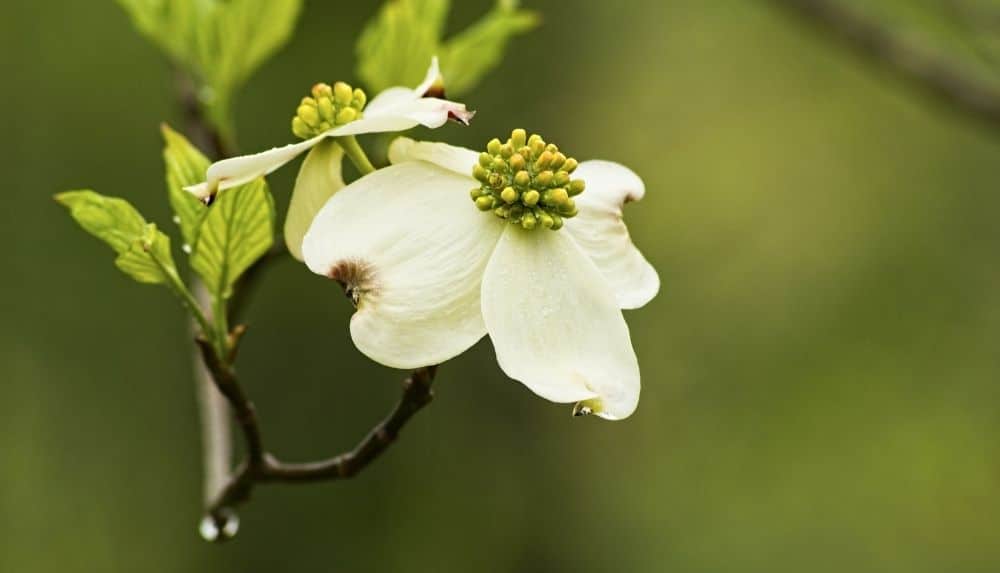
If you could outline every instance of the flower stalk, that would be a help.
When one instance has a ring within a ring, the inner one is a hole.
[[[370,161],[354,135],[347,136],[336,138],[337,143],[343,148],[345,154],[362,175],[366,175],[372,173],[376,170]]]

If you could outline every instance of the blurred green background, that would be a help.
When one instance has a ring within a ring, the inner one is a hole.
[[[157,126],[164,118],[178,125],[168,65],[112,1],[14,1],[0,8],[3,193],[0,349],[0,571],[121,572],[375,571],[988,572],[1000,570],[1000,306],[998,140],[995,134],[928,103],[764,3],[745,1],[526,2],[546,16],[543,28],[516,41],[503,65],[465,100],[480,112],[471,128],[447,127],[432,136],[475,147],[518,126],[538,131],[579,157],[621,160],[645,177],[647,197],[626,210],[632,234],[662,275],[663,290],[648,307],[626,313],[643,370],[643,394],[638,413],[622,423],[570,418],[569,407],[544,402],[501,374],[487,341],[441,368],[435,403],[408,425],[399,444],[354,481],[308,486],[263,486],[242,513],[244,527],[234,543],[215,547],[200,541],[200,451],[186,320],[166,290],[136,285],[113,267],[111,250],[81,232],[50,196],[63,189],[86,187],[132,200],[148,217],[169,228]],[[352,309],[335,286],[289,261],[276,268],[258,291],[239,367],[261,413],[270,446],[290,460],[321,457],[352,445],[396,400],[401,374],[372,364],[353,348],[345,326]],[[308,1],[296,38],[249,82],[236,110],[241,148],[254,151],[291,140],[287,123],[298,100],[315,81],[354,80],[353,41],[378,4]],[[458,30],[485,10],[488,1],[458,2],[449,25]],[[286,205],[294,168],[270,178],[279,203]]]

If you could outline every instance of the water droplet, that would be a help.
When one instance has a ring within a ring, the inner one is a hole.
[[[199,533],[204,540],[210,542],[226,541],[233,538],[238,533],[239,527],[239,518],[237,514],[230,510],[222,510],[217,516],[206,515],[201,522],[199,526]]]
[[[183,252],[187,254],[191,254],[192,252],[192,247],[188,244],[183,244],[182,247]]]
[[[175,215],[172,219],[175,224],[179,225],[181,224],[181,220],[179,216]]]

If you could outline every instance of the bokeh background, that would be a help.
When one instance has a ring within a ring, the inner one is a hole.
[[[548,572],[997,571],[1000,567],[1000,294],[998,134],[931,104],[762,1],[728,1],[526,2],[545,16],[543,28],[516,41],[502,66],[465,100],[481,112],[471,128],[448,127],[433,136],[476,147],[518,125],[539,131],[579,157],[621,160],[644,176],[647,198],[626,211],[634,238],[661,273],[663,292],[644,309],[626,313],[643,370],[643,394],[638,413],[620,424],[570,417],[569,407],[547,403],[501,374],[487,340],[441,369],[435,402],[407,427],[399,444],[354,481],[308,486],[263,486],[242,513],[243,529],[234,543],[215,547],[200,541],[200,453],[186,320],[166,290],[137,285],[113,268],[111,251],[79,230],[50,195],[81,186],[130,199],[151,219],[169,227],[157,126],[162,119],[178,123],[168,65],[112,1],[17,1],[0,7],[2,250],[0,341],[0,571],[121,572],[407,571]],[[291,460],[321,457],[352,445],[396,401],[401,374],[372,364],[352,347],[346,326],[351,309],[335,286],[289,261],[275,268],[256,295],[239,368],[259,408],[270,446]],[[241,148],[258,150],[289,140],[288,118],[306,88],[318,80],[354,79],[353,45],[359,29],[378,8],[375,2],[336,3],[308,1],[296,38],[249,82],[236,110]],[[459,30],[489,6],[480,1],[457,3],[449,26]],[[279,203],[286,204],[294,168],[270,178]]]

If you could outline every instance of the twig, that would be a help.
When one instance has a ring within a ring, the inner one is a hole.
[[[197,398],[202,431],[204,486],[204,501],[207,505],[216,497],[231,477],[232,453],[232,437],[228,406],[225,399],[219,392],[204,362],[200,351],[195,349],[193,357]],[[216,160],[229,155],[232,151],[219,132],[213,128],[205,116],[197,94],[197,87],[192,78],[178,68],[174,73],[178,102],[185,117],[186,131],[194,144]],[[195,277],[192,281],[192,290],[201,309],[211,309],[209,294],[200,280]],[[195,337],[199,335],[199,326],[195,325]],[[220,531],[225,529],[224,524],[218,524]]]
[[[207,504],[215,498],[224,487],[231,477],[232,451],[232,434],[229,419],[229,407],[224,396],[216,388],[211,374],[199,352],[196,348],[194,359],[194,370],[196,385],[196,397],[198,401],[202,432],[203,469],[204,473],[203,498]],[[202,308],[209,308],[209,296],[204,284],[199,281],[194,285],[196,299]],[[198,326],[193,324],[194,336],[199,336]]]
[[[272,482],[302,483],[352,477],[381,455],[395,440],[408,420],[433,399],[431,387],[438,366],[430,366],[416,370],[404,381],[402,397],[392,412],[363,438],[354,449],[326,460],[303,463],[284,463],[266,451],[255,408],[243,390],[233,366],[246,328],[241,325],[233,330],[226,341],[210,341],[207,332],[195,337],[198,354],[199,400],[201,404],[204,436],[206,481],[205,490],[206,517],[202,525],[202,535],[211,540],[223,541],[235,535],[239,523],[235,507],[248,499],[256,484]],[[188,76],[178,73],[178,96],[187,118],[189,134],[194,143],[216,159],[231,155],[231,150],[217,129],[213,128],[205,116],[193,82]],[[248,302],[248,294],[267,268],[287,254],[287,249],[281,245],[274,248],[251,267],[234,290],[236,294],[227,309],[220,309],[230,317],[239,317]],[[232,443],[229,422],[230,410],[234,416],[244,438],[247,456],[235,472],[230,471]],[[209,307],[204,286],[196,281],[195,290],[200,296],[198,303],[203,309]]]
[[[303,463],[289,463],[280,461],[263,449],[254,408],[241,392],[224,392],[236,411],[247,442],[248,454],[247,459],[207,509],[209,517],[221,524],[231,517],[235,506],[248,500],[254,486],[259,483],[300,483],[341,479],[353,477],[381,455],[394,442],[409,419],[433,399],[432,384],[438,367],[431,366],[415,370],[404,380],[402,396],[392,412],[378,424],[351,450],[326,460]],[[224,364],[212,358],[212,346],[207,341],[199,340],[199,345],[203,350],[208,365],[220,387],[239,388],[234,372]]]
[[[954,63],[934,56],[930,53],[896,37],[889,30],[855,10],[836,0],[770,0],[809,25],[815,26],[841,41],[871,62],[952,109],[1000,132],[1000,90],[963,70],[957,69]]]

